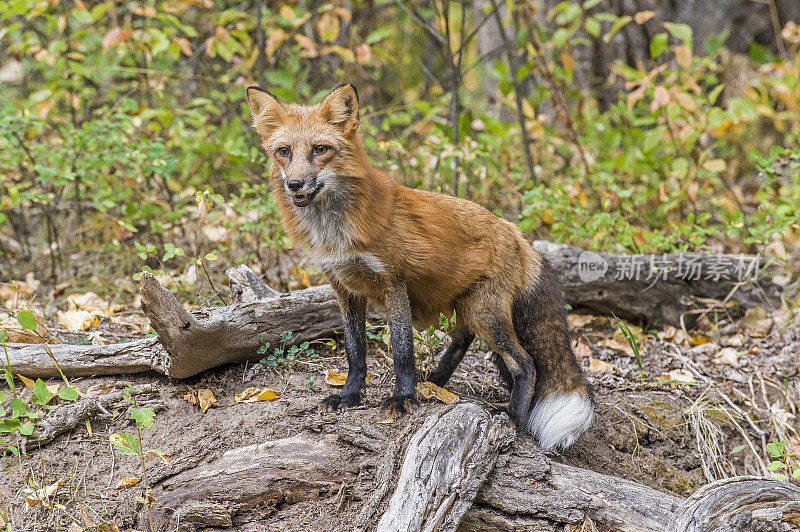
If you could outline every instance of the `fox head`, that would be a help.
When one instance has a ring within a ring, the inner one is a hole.
[[[263,147],[272,160],[270,180],[274,194],[285,193],[287,200],[297,207],[305,207],[329,194],[338,194],[357,186],[357,181],[364,176],[368,165],[359,126],[359,104],[356,88],[350,84],[344,84],[333,90],[320,104],[309,106],[283,102],[270,93],[257,87],[247,87],[247,98],[254,120],[254,124],[262,140]]]

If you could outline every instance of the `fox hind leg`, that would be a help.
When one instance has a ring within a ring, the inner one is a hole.
[[[445,350],[435,370],[429,375],[427,380],[439,386],[444,386],[448,382],[454,371],[460,363],[464,355],[476,336],[469,330],[464,327],[457,327],[451,334],[451,343]]]
[[[475,294],[461,305],[463,309],[462,313],[471,329],[477,333],[501,359],[498,363],[506,368],[508,374],[501,373],[510,384],[511,394],[508,409],[509,416],[520,431],[524,429],[533,400],[536,380],[536,369],[533,358],[522,347],[515,333],[511,316],[511,304],[492,296],[491,292],[482,291]]]

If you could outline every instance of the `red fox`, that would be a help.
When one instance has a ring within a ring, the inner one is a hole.
[[[513,224],[498,217],[476,203],[455,197],[403,187],[369,164],[360,128],[358,92],[352,84],[337,87],[321,104],[310,106],[285,103],[257,86],[247,88],[247,98],[264,150],[271,158],[269,182],[286,230],[294,240],[308,244],[310,254],[336,292],[344,323],[344,340],[349,370],[342,392],[325,398],[324,407],[331,409],[359,404],[366,385],[366,308],[368,303],[387,309],[395,374],[394,393],[383,405],[391,414],[402,415],[416,402],[416,375],[412,326],[425,327],[438,322],[440,313],[457,316],[452,340],[429,380],[443,387],[477,335],[491,348],[501,375],[510,390],[509,415],[519,431],[534,433],[543,449],[566,448],[590,427],[594,412],[593,393],[572,350],[559,279],[551,264],[531,246]]]

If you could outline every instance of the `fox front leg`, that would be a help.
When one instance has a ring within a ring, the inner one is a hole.
[[[413,331],[411,311],[405,283],[398,280],[392,287],[387,300],[388,316],[395,375],[394,394],[384,402],[384,408],[391,419],[407,414],[413,404],[417,404],[416,395],[416,371],[413,341]]]
[[[341,294],[337,293],[343,318],[344,332],[344,341],[348,365],[348,373],[345,385],[340,393],[331,395],[323,400],[323,407],[327,410],[337,410],[340,406],[345,407],[355,406],[360,403],[362,394],[365,388],[366,370],[366,299],[352,294]]]

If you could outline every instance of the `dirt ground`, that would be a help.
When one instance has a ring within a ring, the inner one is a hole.
[[[554,457],[569,464],[628,479],[685,497],[712,479],[738,474],[764,474],[765,444],[777,437],[798,448],[795,419],[800,383],[800,327],[796,318],[784,312],[767,314],[757,310],[740,319],[723,318],[714,325],[707,321],[691,334],[668,328],[638,333],[643,373],[612,318],[571,315],[576,351],[596,391],[597,414],[593,427],[572,449]],[[337,389],[325,382],[326,370],[347,371],[341,346],[314,345],[318,356],[290,367],[267,368],[257,363],[228,365],[179,382],[155,373],[72,379],[82,391],[101,384],[120,390],[127,384],[154,384],[157,393],[141,395],[140,400],[157,413],[152,427],[141,431],[144,448],[164,451],[165,459],[147,458],[147,482],[154,487],[183,471],[218,458],[227,450],[304,433],[325,436],[338,423],[371,425],[388,437],[399,435],[408,423],[414,423],[443,407],[441,402],[423,401],[412,415],[388,424],[378,405],[390,394],[394,375],[380,340],[372,339],[368,350],[369,370],[372,375],[363,406],[331,414],[319,411],[320,400]],[[140,459],[114,451],[108,437],[115,433],[136,433],[127,404],[120,400],[104,413],[40,447],[35,438],[27,440],[27,454],[19,458],[8,454],[0,475],[0,510],[13,530],[61,531],[96,530],[144,530],[141,483],[131,487],[117,488],[122,478],[143,476]],[[305,502],[263,501],[234,519],[235,530],[348,530],[370,488],[380,455],[355,447],[344,459],[357,477],[344,494],[333,492]],[[508,397],[483,347],[476,343],[446,388],[464,400],[475,401],[491,409],[502,409]],[[235,404],[234,396],[249,387],[270,388],[281,395],[275,400]],[[187,398],[201,390],[211,390],[218,404],[204,412]],[[42,503],[25,504],[33,489],[64,483]],[[132,337],[125,330],[105,323],[101,328],[114,338]],[[74,342],[90,334],[61,332],[60,336]],[[23,388],[23,399],[32,393]]]

